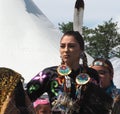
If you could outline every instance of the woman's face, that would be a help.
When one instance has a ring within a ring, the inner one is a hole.
[[[82,51],[80,48],[80,45],[79,44],[73,36],[69,35],[65,35],[62,39],[60,43],[60,54],[62,59],[65,63],[65,64],[69,66],[74,64],[75,63],[79,64],[80,55]]]
[[[107,68],[103,66],[93,66],[92,68],[96,70],[98,73],[100,78],[100,82],[102,83],[100,83],[102,88],[106,88],[110,86],[111,85],[111,81],[113,78],[110,73],[108,69],[109,68]]]

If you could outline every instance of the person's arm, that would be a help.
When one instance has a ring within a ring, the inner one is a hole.
[[[26,91],[32,102],[34,101],[39,97],[45,92],[47,91],[47,85],[49,82],[49,77],[51,76],[47,75],[47,73],[43,71],[41,72],[40,72],[28,83],[26,87],[27,87],[27,90]]]

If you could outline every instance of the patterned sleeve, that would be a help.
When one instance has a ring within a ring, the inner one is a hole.
[[[46,72],[45,74],[43,70],[42,72],[40,72],[32,79],[31,80],[27,85],[26,88],[27,86],[27,93],[30,98],[32,102],[34,101],[39,97],[45,92],[47,91],[47,86],[49,82],[49,74],[48,76]]]

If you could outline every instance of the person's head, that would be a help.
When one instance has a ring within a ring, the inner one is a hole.
[[[113,68],[112,64],[108,59],[100,58],[96,58],[93,62],[91,66],[93,69],[97,70],[98,73],[100,78],[101,86],[102,88],[106,88],[110,86],[113,81]]]
[[[42,99],[37,99],[33,104],[36,114],[51,114],[51,108],[49,100],[46,98],[40,98]]]
[[[83,38],[80,34],[79,32],[75,31],[69,31],[65,33],[64,34],[61,39],[60,44],[60,55],[61,57],[63,62],[67,65],[71,65],[75,63],[79,63],[80,58],[82,53],[84,50],[84,42]]]
[[[29,112],[32,108],[29,110],[27,106],[27,103],[30,107],[31,103],[32,102],[28,102],[29,100],[25,94],[25,92],[23,86],[23,80],[24,80],[21,75],[22,74],[20,74],[13,70],[8,68],[5,68],[1,67],[0,70],[0,91],[1,93],[0,98],[2,102],[0,102],[0,114],[6,113],[8,114],[12,114],[14,111],[14,114],[29,114]]]

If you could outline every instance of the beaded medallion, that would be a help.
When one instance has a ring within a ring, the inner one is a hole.
[[[80,73],[76,78],[76,83],[79,85],[83,85],[89,82],[90,78],[88,74],[84,73]]]
[[[59,65],[61,66],[58,66],[57,71],[60,76],[66,76],[70,74],[71,73],[71,69],[67,66],[63,65]]]

